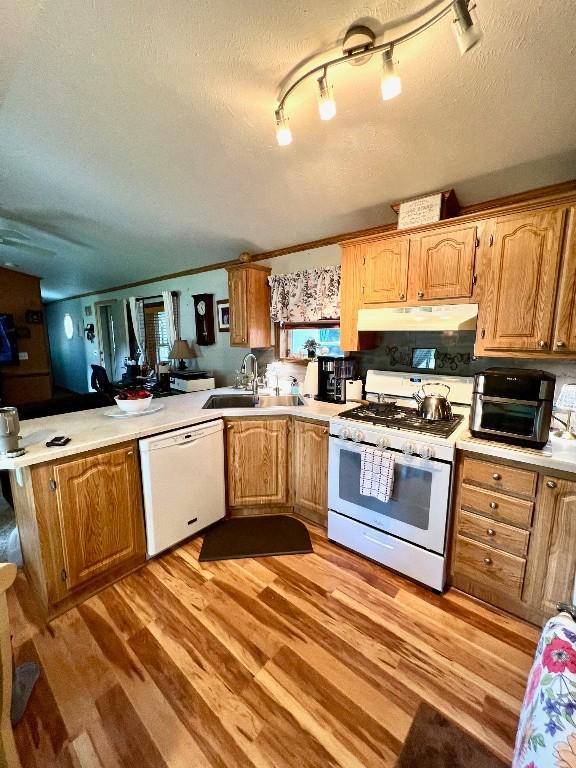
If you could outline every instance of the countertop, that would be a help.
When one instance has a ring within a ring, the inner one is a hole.
[[[459,438],[456,443],[456,449],[477,453],[496,458],[524,463],[536,468],[545,468],[559,470],[576,474],[576,441],[561,442],[557,439],[552,438],[543,450],[539,450],[517,447],[474,437],[466,430]]]
[[[342,411],[355,406],[325,403],[305,398],[305,406],[285,406],[262,409],[240,408],[215,410],[211,409],[201,410],[204,404],[212,394],[247,394],[229,387],[208,390],[155,400],[163,409],[144,416],[119,419],[112,418],[109,414],[118,412],[117,406],[113,406],[22,421],[20,427],[20,446],[26,449],[25,455],[12,459],[0,458],[0,470],[9,470],[49,461],[173,430],[216,419],[220,417],[294,415],[325,422]],[[65,447],[46,448],[45,442],[57,435],[65,435],[72,439]]]

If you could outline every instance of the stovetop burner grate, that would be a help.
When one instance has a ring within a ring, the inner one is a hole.
[[[463,420],[463,415],[454,415],[448,420],[433,421],[421,418],[415,408],[397,405],[393,401],[383,403],[370,403],[339,414],[340,418],[353,420],[387,428],[417,432],[442,437],[448,437],[458,426]]]

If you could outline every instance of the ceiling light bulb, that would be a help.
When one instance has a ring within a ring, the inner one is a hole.
[[[395,65],[392,56],[392,48],[387,48],[383,54],[383,69],[381,83],[381,89],[382,99],[386,101],[394,98],[401,94],[401,80],[395,69]]]
[[[459,51],[463,55],[478,43],[481,39],[483,35],[480,25],[475,12],[475,6],[469,9],[468,0],[455,0],[453,5],[455,17],[453,27]]]
[[[331,120],[336,114],[336,105],[329,85],[328,85],[326,73],[318,79],[319,91],[319,100],[318,105],[320,117],[323,121]]]
[[[292,133],[290,127],[289,127],[287,118],[285,118],[283,108],[278,108],[275,113],[276,125],[276,135],[277,141],[280,146],[286,146],[292,143]]]

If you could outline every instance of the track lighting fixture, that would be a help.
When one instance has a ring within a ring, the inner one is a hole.
[[[283,107],[279,107],[275,112],[276,124],[276,135],[277,141],[280,146],[286,146],[292,143],[292,133],[287,120],[284,115]]]
[[[318,105],[320,117],[323,121],[330,121],[336,114],[336,105],[329,85],[327,79],[327,75],[325,71],[324,73],[318,80],[319,92],[318,101]]]
[[[394,62],[392,57],[393,53],[392,46],[383,52],[383,67],[381,83],[381,94],[384,101],[390,100],[401,94],[401,81],[399,76],[396,71]]]
[[[482,31],[475,14],[475,6],[469,7],[468,0],[455,0],[453,5],[455,17],[453,27],[460,53],[463,55],[478,43],[482,37]]]
[[[341,56],[319,64],[306,71],[295,80],[281,93],[275,113],[277,142],[281,146],[289,145],[292,141],[292,134],[284,110],[286,101],[290,95],[304,80],[315,75],[318,81],[318,106],[320,117],[323,121],[331,120],[336,114],[336,106],[331,87],[328,81],[328,69],[344,62],[361,66],[369,62],[375,52],[382,52],[381,96],[385,102],[399,95],[402,90],[401,80],[397,70],[397,63],[393,59],[393,52],[396,47],[429,29],[450,13],[454,15],[453,26],[459,51],[464,54],[477,44],[482,38],[482,32],[475,13],[474,0],[450,0],[443,8],[410,31],[392,40],[376,44],[376,38],[374,32],[364,25],[352,25],[345,35]]]

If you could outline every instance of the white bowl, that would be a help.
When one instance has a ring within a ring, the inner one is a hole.
[[[130,400],[126,399],[122,400],[117,397],[114,398],[119,408],[124,412],[131,413],[143,412],[149,408],[153,399],[152,393],[146,398]]]

